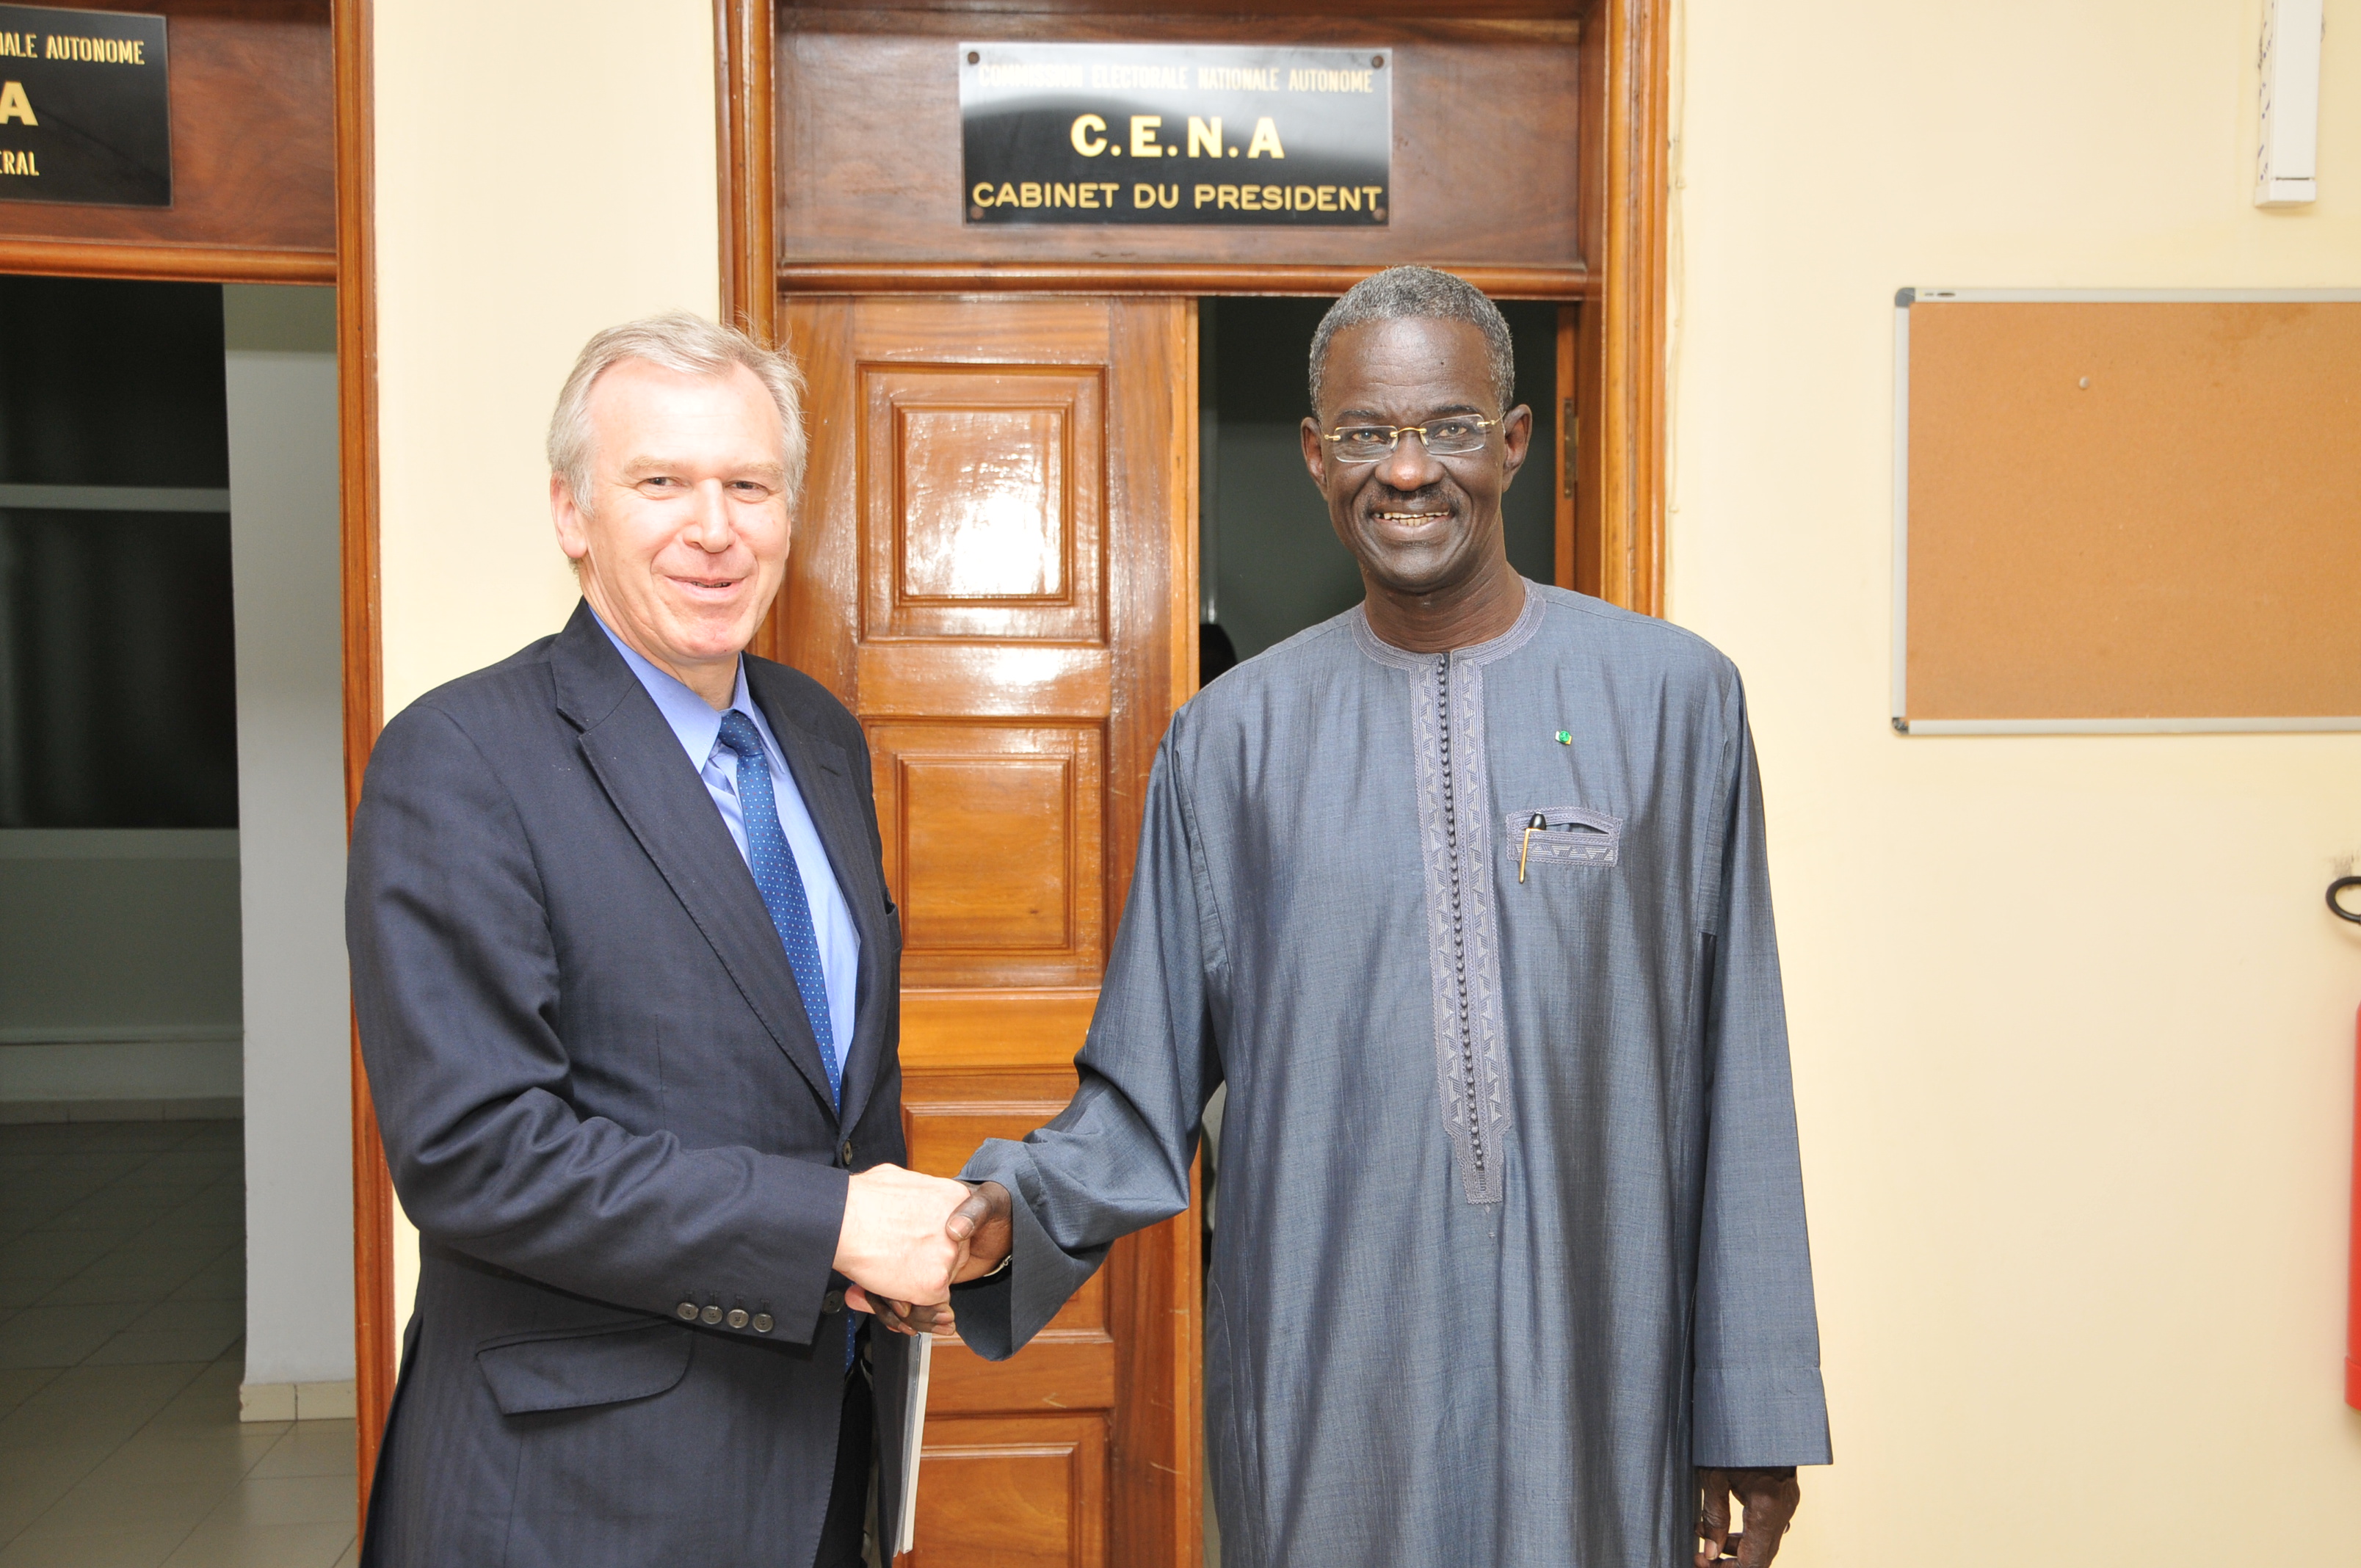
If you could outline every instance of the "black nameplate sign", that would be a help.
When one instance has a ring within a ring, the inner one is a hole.
[[[959,46],[965,218],[971,224],[1374,226],[1386,225],[1389,203],[1391,51],[1387,49],[1282,49],[971,42]]]
[[[172,200],[165,17],[157,16],[0,5],[0,200],[170,207]]]

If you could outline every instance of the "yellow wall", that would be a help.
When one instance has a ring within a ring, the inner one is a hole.
[[[488,6],[452,0],[410,0],[374,7],[383,652],[386,712],[559,628],[577,597],[549,526],[542,435],[562,379],[585,340],[602,326],[670,307],[714,313],[719,303],[712,7],[707,0],[512,0]],[[401,1225],[396,1315],[407,1318],[414,1277],[414,1234]]]
[[[2347,1523],[2361,1512],[2361,1420],[2340,1400],[2355,1004],[2361,1003],[2361,941],[2323,910],[2323,886],[2361,843],[2361,736],[1898,739],[1888,728],[1892,297],[1897,286],[2361,286],[2361,0],[2329,0],[2319,203],[2269,214],[2251,206],[2257,0],[1993,0],[1978,5],[1686,0],[1680,60],[1671,610],[1741,662],[1764,760],[1838,1466],[1810,1475],[1792,1556],[1808,1565],[2251,1564],[2350,1559]]]

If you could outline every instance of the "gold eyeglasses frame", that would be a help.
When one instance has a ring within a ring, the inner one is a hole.
[[[1506,415],[1497,419],[1475,415],[1453,415],[1433,419],[1422,425],[1390,426],[1373,424],[1346,426],[1319,433],[1322,440],[1329,444],[1338,462],[1356,465],[1384,461],[1394,455],[1403,435],[1415,433],[1430,455],[1439,457],[1472,455],[1482,447],[1491,430],[1505,424]],[[1475,426],[1479,439],[1472,445],[1438,452],[1430,444],[1427,433],[1431,426],[1456,423]],[[1353,456],[1335,449],[1348,434],[1380,432],[1388,433],[1386,451],[1367,456]]]

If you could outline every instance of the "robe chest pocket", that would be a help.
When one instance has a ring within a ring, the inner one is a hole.
[[[1556,806],[1528,808],[1504,815],[1502,848],[1510,862],[1521,865],[1527,880],[1538,871],[1555,872],[1570,868],[1611,867],[1619,864],[1623,818],[1577,806]],[[1531,827],[1537,814],[1545,826]]]

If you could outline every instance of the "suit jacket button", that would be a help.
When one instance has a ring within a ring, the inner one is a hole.
[[[741,1309],[732,1309],[726,1316],[727,1326],[734,1330],[741,1330],[747,1327],[750,1320],[747,1312]]]
[[[767,1334],[771,1332],[774,1325],[773,1317],[766,1312],[757,1313],[752,1317],[752,1325],[758,1333]]]
[[[824,1314],[833,1314],[841,1311],[844,1307],[844,1297],[842,1292],[838,1290],[829,1290],[823,1298],[822,1310]]]
[[[682,1300],[675,1309],[676,1316],[684,1321],[694,1321],[698,1316],[698,1309],[693,1301]]]
[[[851,1167],[854,1157],[853,1144],[848,1139],[841,1144],[840,1151],[842,1163],[848,1169]]]
[[[722,1310],[717,1305],[708,1304],[699,1315],[703,1322],[708,1325],[714,1325],[719,1323],[722,1318]]]

